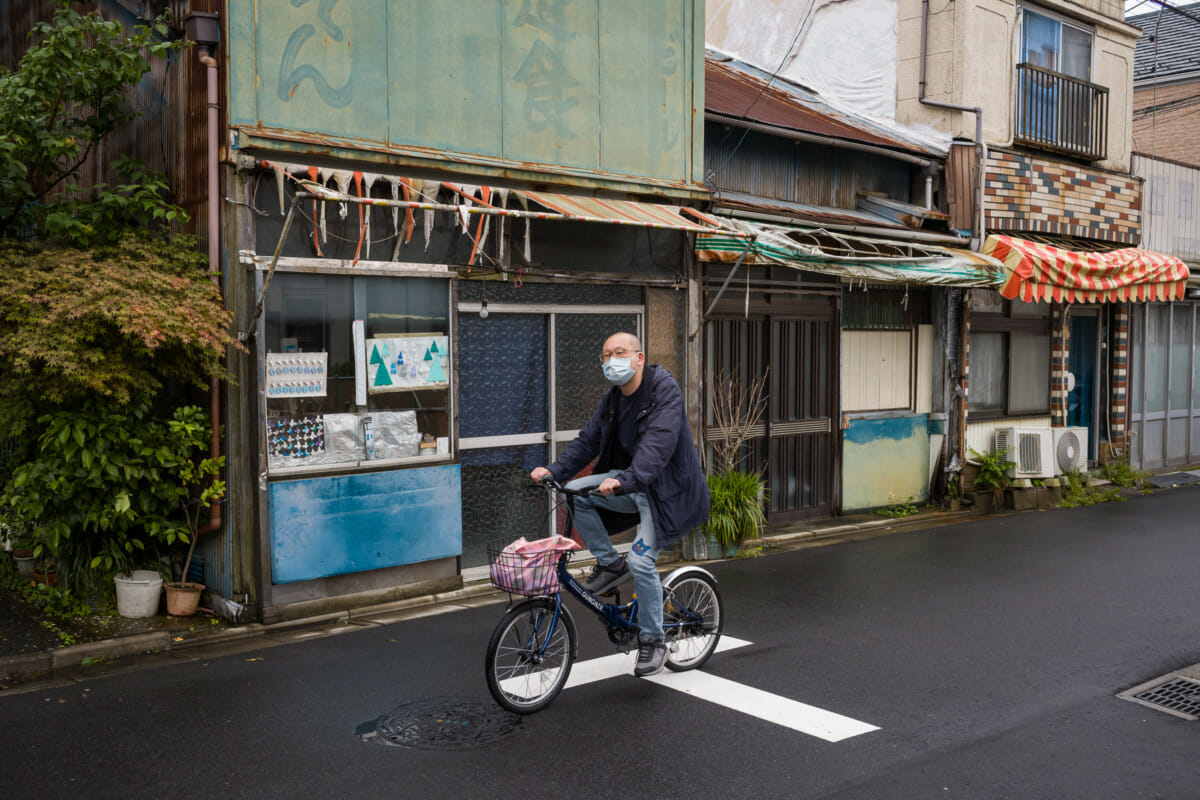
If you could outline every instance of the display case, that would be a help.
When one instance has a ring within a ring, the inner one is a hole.
[[[273,275],[265,303],[264,346],[260,368],[266,464],[271,476],[316,472],[348,472],[451,460],[450,432],[453,369],[450,329],[450,283],[448,278],[303,273],[285,272]]]

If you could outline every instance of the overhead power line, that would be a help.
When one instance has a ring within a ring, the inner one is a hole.
[[[1165,9],[1182,16],[1197,22],[1200,23],[1200,16],[1195,15],[1189,11],[1186,11],[1178,7],[1172,5],[1164,0],[1150,0],[1148,1],[1158,5]]]

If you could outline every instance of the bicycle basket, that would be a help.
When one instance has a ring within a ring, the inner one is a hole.
[[[572,540],[559,536],[530,542],[523,537],[515,541],[492,542],[488,547],[490,565],[489,576],[493,585],[512,594],[529,596],[553,594],[559,591],[557,565],[561,554],[579,547]]]

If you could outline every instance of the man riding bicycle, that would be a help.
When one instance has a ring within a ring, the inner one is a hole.
[[[649,676],[662,671],[666,658],[663,625],[662,588],[656,565],[659,552],[707,519],[710,499],[706,481],[689,431],[681,390],[669,371],[660,365],[647,365],[640,340],[630,333],[615,333],[604,344],[601,359],[604,376],[614,386],[602,396],[595,414],[551,466],[535,468],[529,475],[535,482],[551,476],[571,489],[597,487],[591,496],[575,498],[575,527],[597,562],[583,586],[594,594],[602,594],[632,573],[639,604],[639,649],[634,675]],[[637,535],[626,560],[616,551],[608,537],[637,523]],[[591,475],[565,483],[594,459],[598,459]]]

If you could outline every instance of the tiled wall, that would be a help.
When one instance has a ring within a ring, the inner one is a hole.
[[[986,167],[985,198],[986,227],[990,230],[1018,231],[1081,237],[1134,245],[1138,243],[1141,209],[1141,182],[1135,177],[1090,169],[1069,163],[1012,152],[994,150],[989,153]]]
[[[1114,309],[1114,329],[1112,337],[1112,370],[1110,422],[1109,441],[1114,448],[1123,448],[1126,440],[1127,419],[1129,335],[1130,331],[1130,306],[1126,304]]]

